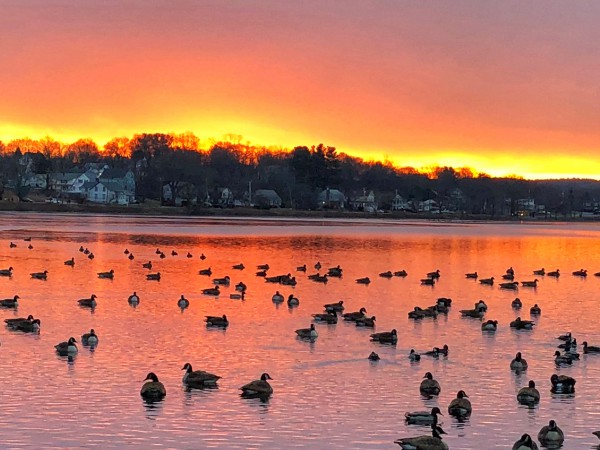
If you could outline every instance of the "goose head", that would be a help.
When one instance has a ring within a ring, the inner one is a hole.
[[[458,399],[464,398],[468,398],[468,396],[463,390],[459,390],[461,391],[458,391],[457,396]]]
[[[528,384],[528,387],[532,389],[536,387],[536,385],[534,380],[530,380]]]
[[[267,373],[264,373],[262,374],[260,379],[263,381],[269,380],[273,380],[271,376]]]
[[[193,371],[192,366],[190,363],[186,363],[181,370],[185,370],[189,373]]]
[[[429,372],[428,372],[424,375],[423,379],[424,377],[424,379],[433,380],[433,377],[431,373]]]
[[[158,382],[158,378],[156,374],[152,372],[149,372],[146,377],[143,381],[151,380],[153,382]]]
[[[75,338],[74,337],[70,337],[68,341],[68,346],[73,345],[77,342]]]

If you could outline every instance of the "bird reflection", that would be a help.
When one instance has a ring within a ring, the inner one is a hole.
[[[145,398],[142,400],[145,410],[145,414],[147,419],[152,420],[156,420],[163,408],[163,400],[154,400]]]

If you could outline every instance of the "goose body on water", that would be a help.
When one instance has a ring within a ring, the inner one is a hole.
[[[552,386],[551,391],[554,393],[559,393],[566,394],[573,393],[575,388],[576,380],[570,376],[553,374],[550,381]]]
[[[564,441],[564,435],[563,431],[559,428],[554,420],[550,420],[548,425],[544,426],[538,433],[538,439],[543,446],[555,448],[562,445]]]
[[[193,371],[192,365],[190,363],[186,363],[181,370],[186,370],[182,380],[188,387],[193,388],[215,387],[218,381],[221,377],[208,372],[199,370]]]
[[[218,296],[220,295],[220,290],[219,285],[217,285],[212,288],[207,288],[202,290],[202,295]]]
[[[541,309],[537,303],[535,304],[530,309],[530,314],[535,315],[540,315],[541,313]]]
[[[531,287],[536,288],[538,283],[538,279],[536,279],[532,281],[522,281],[521,284],[524,287]]]
[[[470,273],[466,273],[465,276],[468,279],[476,279],[478,278],[478,274],[477,272],[474,272]]]
[[[181,295],[180,299],[178,301],[178,307],[182,309],[182,310],[188,307],[189,307],[190,302],[183,296],[185,295]]]
[[[296,333],[298,337],[306,339],[313,339],[318,337],[318,334],[315,328],[315,324],[311,324],[309,328],[302,329],[298,329],[294,332]]]
[[[515,443],[512,448],[512,450],[539,450],[538,446],[533,440],[529,434],[523,434],[519,440],[515,442]]]
[[[510,322],[510,328],[513,328],[519,330],[531,330],[535,324],[534,322],[527,320],[523,320],[519,317],[518,316],[515,320]]]
[[[499,285],[500,289],[509,290],[518,290],[518,282],[506,282],[504,283],[500,283]]]
[[[213,284],[218,285],[229,286],[230,282],[230,277],[228,276],[226,276],[222,278],[216,278],[212,280],[213,282]]]
[[[438,382],[435,380],[430,372],[427,372],[423,378],[424,378],[420,385],[420,393],[424,395],[437,395],[441,392],[441,388]]]
[[[493,285],[494,283],[494,277],[489,277],[491,278],[480,279],[479,282],[480,284],[487,285]]]
[[[566,355],[561,355],[560,351],[555,351],[555,363],[558,365],[570,365],[573,363],[573,359]]]
[[[421,355],[417,353],[414,349],[411,349],[409,353],[409,359],[411,362],[415,362],[420,361],[421,357]]]
[[[98,278],[107,279],[113,279],[114,277],[114,270],[112,269],[109,271],[105,272],[101,272],[97,273]]]
[[[160,281],[161,277],[160,271],[156,273],[151,273],[146,275],[146,279],[149,280]]]
[[[159,380],[157,376],[151,371],[143,381],[147,381],[143,385],[140,391],[140,395],[146,400],[151,401],[158,401],[163,399],[166,395],[166,390],[163,384]]]
[[[481,318],[485,315],[485,312],[486,308],[479,306],[475,308],[470,310],[461,310],[460,312],[462,316],[462,317]]]
[[[404,450],[448,450],[448,446],[442,439],[441,435],[446,433],[435,423],[432,427],[432,436],[426,435],[408,438],[402,438],[393,442],[397,444]]]
[[[365,277],[357,279],[356,278],[356,283],[360,284],[364,284],[367,285],[371,282],[369,277]]]
[[[44,272],[35,272],[30,274],[31,278],[43,280],[46,280],[47,278],[48,271],[46,270],[42,271]]]
[[[511,370],[517,371],[518,372],[527,370],[528,366],[528,364],[526,360],[522,358],[521,352],[518,352],[513,360],[511,361],[510,366]]]
[[[233,264],[232,269],[239,270],[244,270],[245,268],[244,264],[242,263],[238,264],[234,265]]]
[[[93,308],[98,305],[96,300],[97,296],[93,294],[89,297],[91,298],[86,298],[78,300],[78,302],[79,306],[84,307],[88,307]]]
[[[22,322],[30,322],[34,320],[34,315],[30,315],[26,318],[16,318],[4,319],[4,321],[8,327],[13,327]]]
[[[424,425],[437,424],[438,419],[437,418],[438,415],[442,415],[441,410],[437,407],[433,407],[430,412],[426,411],[410,412],[405,413],[405,419],[408,424],[417,424]]]
[[[585,269],[580,269],[580,270],[572,272],[573,275],[576,276],[583,277],[587,277],[587,270]]]
[[[486,322],[482,323],[481,327],[482,331],[494,332],[497,330],[498,322],[497,320],[487,320]]]
[[[210,267],[206,269],[202,269],[198,271],[199,275],[210,276],[212,275],[212,271]]]
[[[536,387],[534,380],[530,380],[527,387],[524,387],[520,389],[517,395],[517,399],[519,403],[528,405],[538,403],[540,400],[540,394]]]
[[[406,270],[401,270],[399,271],[392,272],[395,277],[406,277],[408,275]]]
[[[600,354],[600,347],[598,346],[590,346],[587,341],[584,341],[583,344],[583,353],[586,354]]]
[[[379,361],[380,359],[379,355],[377,353],[373,352],[371,352],[371,353],[368,357],[369,360],[372,361]]]
[[[522,306],[522,302],[519,298],[515,298],[512,302],[511,304],[512,308],[516,309],[520,309]]]
[[[550,277],[554,277],[556,278],[560,277],[560,273],[559,269],[557,269],[554,271],[548,272],[546,275]]]
[[[144,268],[151,270],[153,266],[152,262],[150,261],[146,262],[148,263],[143,263],[142,266]]]
[[[249,397],[267,397],[273,394],[273,389],[267,380],[273,380],[268,373],[263,373],[259,380],[255,380],[241,387],[242,392],[242,396]]]
[[[289,307],[295,307],[299,305],[300,303],[299,299],[293,296],[293,294],[290,294],[287,300],[287,303]]]
[[[75,264],[75,261],[73,256],[71,259],[64,261],[64,265],[71,266],[72,268]]]
[[[94,329],[91,329],[89,333],[86,333],[81,336],[81,340],[83,345],[86,346],[95,346],[98,344],[99,340],[97,335],[96,334]]]
[[[326,311],[331,311],[342,312],[344,309],[343,301],[341,300],[335,303],[325,304],[324,307]]]
[[[448,413],[455,417],[466,417],[472,413],[472,407],[471,403],[468,399],[467,394],[463,390],[459,390],[457,394],[456,398],[452,400],[448,408]]]
[[[34,319],[30,321],[24,321],[16,323],[15,325],[11,327],[15,330],[27,333],[37,333],[40,331],[41,323],[40,319]]]
[[[272,301],[275,303],[280,303],[284,301],[284,298],[282,294],[278,291],[276,291],[276,292],[272,297]]]
[[[535,270],[533,271],[533,275],[537,275],[544,276],[546,273],[544,268],[540,268],[542,269]]]
[[[374,316],[370,316],[372,317],[365,317],[358,319],[354,322],[357,327],[362,327],[373,328],[375,327],[376,317]]]
[[[7,269],[0,269],[0,276],[12,276],[13,268],[12,266]]]
[[[392,331],[386,332],[373,333],[370,336],[371,341],[376,342],[390,344],[396,344],[398,340],[397,334],[397,330],[393,329]]]
[[[363,318],[366,317],[365,314],[367,312],[366,308],[363,307],[357,312],[344,313],[342,316],[345,321],[355,321]]]
[[[17,295],[16,295],[12,298],[4,299],[0,300],[0,307],[7,308],[16,308],[18,305],[18,300],[21,298]]]
[[[314,318],[315,322],[331,324],[336,324],[338,321],[337,311],[333,310],[326,313],[317,314],[313,314],[312,317]]]
[[[133,306],[137,306],[139,304],[140,300],[140,299],[136,292],[134,290],[133,294],[128,297],[128,303]]]
[[[229,326],[229,322],[226,315],[224,314],[221,316],[206,316],[205,319],[206,325],[209,327],[214,327],[225,328]]]
[[[70,356],[75,355],[78,351],[75,338],[71,337],[68,341],[59,343],[60,344],[55,345],[55,349],[60,356]]]

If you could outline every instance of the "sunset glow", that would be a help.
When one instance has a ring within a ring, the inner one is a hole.
[[[348,154],[371,160],[388,160],[397,165],[420,168],[434,165],[467,166],[494,176],[515,174],[529,178],[600,178],[599,77],[600,4],[589,2],[512,2],[470,1],[448,2],[359,1],[283,2],[273,0],[88,2],[82,3],[11,0],[3,3],[0,75],[0,140],[50,137],[65,142],[92,137],[100,146],[112,138],[146,132],[193,132],[205,143],[232,133],[253,144],[289,148],[322,142]]]

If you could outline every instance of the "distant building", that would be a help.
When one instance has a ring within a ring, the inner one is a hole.
[[[253,197],[253,201],[256,206],[278,207],[282,207],[282,202],[281,198],[274,190],[266,189],[259,189],[254,192]]]
[[[365,190],[362,196],[359,196],[351,200],[350,204],[353,209],[357,211],[362,211],[370,213],[373,213],[377,211],[377,204],[375,201],[375,196],[372,190],[367,194]]]
[[[46,189],[47,185],[47,178],[48,178],[46,174],[40,174],[30,173],[23,178],[21,185],[28,187],[32,189]]]
[[[317,204],[318,208],[334,209],[343,210],[345,207],[346,197],[340,190],[327,188],[319,193],[317,197]]]
[[[412,207],[410,203],[396,192],[396,194],[393,200],[392,199],[391,210],[394,211],[411,211]]]
[[[163,203],[178,206],[187,206],[193,204],[197,204],[198,198],[196,186],[192,183],[186,182],[181,182],[177,187],[177,194],[174,199],[170,183],[163,185]]]

